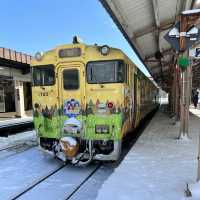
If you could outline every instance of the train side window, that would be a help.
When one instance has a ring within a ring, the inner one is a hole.
[[[79,71],[76,69],[67,69],[63,71],[63,86],[65,90],[75,90],[79,89]]]
[[[86,71],[87,81],[89,83],[95,84],[106,83],[124,83],[125,81],[126,71],[124,62],[121,60],[109,60],[107,61],[90,61],[87,65]]]

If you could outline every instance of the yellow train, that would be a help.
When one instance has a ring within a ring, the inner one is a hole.
[[[94,45],[86,45],[75,40],[72,44],[59,46],[52,50],[42,53],[37,53],[32,61],[32,86],[34,113],[34,122],[41,148],[50,152],[64,161],[70,161],[74,164],[87,164],[94,160],[116,160],[120,157],[122,141],[129,129],[137,127],[140,122],[145,116],[158,106],[158,89],[136,66],[121,50],[115,48],[111,48],[106,45],[102,46]]]

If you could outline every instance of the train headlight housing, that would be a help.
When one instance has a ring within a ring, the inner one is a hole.
[[[96,125],[95,128],[95,132],[98,134],[108,134],[109,132],[109,126],[107,125]]]
[[[44,53],[43,55],[43,52],[38,52],[35,54],[35,58],[37,61],[41,61],[43,57]]]
[[[110,48],[108,47],[110,46],[104,45],[100,47],[100,51],[103,56],[104,54],[104,56],[109,54]]]

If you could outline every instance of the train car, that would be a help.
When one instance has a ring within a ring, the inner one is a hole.
[[[107,46],[87,45],[76,41],[71,44],[59,46],[52,50],[42,53],[36,53],[35,57],[32,61],[32,87],[34,114],[34,124],[39,140],[40,147],[44,150],[63,160],[65,162],[69,161],[75,164],[83,165],[89,163],[93,160],[112,161],[118,160],[121,152],[122,144],[123,139],[129,130],[138,126],[140,122],[145,116],[156,108],[158,89],[136,66],[121,50]]]

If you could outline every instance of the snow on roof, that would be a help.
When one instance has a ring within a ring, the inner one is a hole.
[[[194,9],[190,10],[186,10],[182,12],[183,15],[187,15],[192,14],[200,13],[200,9]]]

